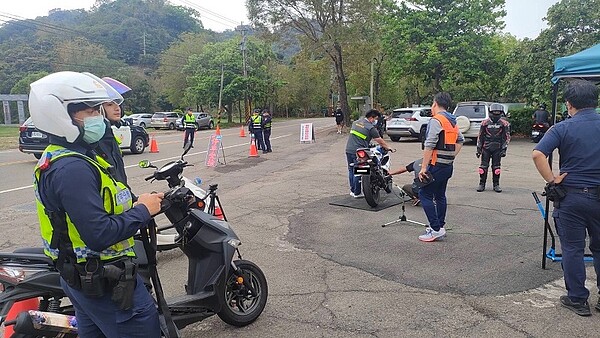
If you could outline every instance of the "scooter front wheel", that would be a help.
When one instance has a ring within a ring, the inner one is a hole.
[[[261,269],[255,264],[249,261],[243,260],[238,260],[233,262],[241,271],[243,276],[243,280],[232,271],[228,275],[225,287],[225,295],[224,299],[225,303],[218,315],[223,321],[231,325],[240,327],[248,325],[255,321],[263,311],[267,301],[268,295],[268,288],[266,278]],[[246,286],[246,282],[254,289],[254,295]]]

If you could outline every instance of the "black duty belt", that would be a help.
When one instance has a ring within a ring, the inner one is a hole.
[[[594,187],[577,188],[571,187],[565,187],[567,186],[564,187],[568,193],[585,193],[596,194],[600,194],[600,186]]]

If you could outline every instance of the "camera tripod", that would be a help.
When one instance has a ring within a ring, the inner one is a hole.
[[[428,225],[417,221],[416,221],[408,219],[405,214],[405,198],[407,195],[405,191],[399,186],[396,184],[393,185],[397,188],[398,188],[399,192],[398,197],[400,198],[401,202],[401,214],[398,219],[391,221],[381,225],[383,227],[385,227],[393,224],[402,222],[406,222],[422,226],[426,226]]]

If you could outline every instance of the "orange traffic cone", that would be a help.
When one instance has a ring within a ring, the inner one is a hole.
[[[246,137],[244,127],[243,125],[240,130],[239,136],[242,137]]]
[[[157,142],[153,135],[152,134],[150,148],[150,153],[158,153],[159,151],[158,147]]]
[[[19,313],[30,310],[39,310],[39,298],[31,298],[33,299],[28,299],[16,302],[13,305],[10,309],[7,315],[5,322],[13,320],[17,317]],[[12,324],[7,326],[5,326],[4,337],[11,337],[14,332]]]
[[[224,214],[222,212],[221,208],[218,206],[215,207],[214,216],[217,218],[221,220],[224,220]]]
[[[259,157],[256,145],[255,140],[253,137],[251,141],[249,157]]]
[[[221,126],[217,125],[215,133],[215,135],[221,135],[220,127]]]

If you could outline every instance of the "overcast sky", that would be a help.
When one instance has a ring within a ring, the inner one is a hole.
[[[520,38],[528,37],[535,38],[546,25],[542,19],[546,14],[548,8],[560,0],[506,0],[507,17],[505,18],[506,26],[506,31]],[[192,7],[200,12],[202,16],[202,21],[205,27],[217,31],[232,29],[242,22],[249,23],[246,15],[245,0],[171,0],[171,4],[188,6],[193,5]],[[83,8],[87,10],[94,4],[95,0],[3,0],[0,9],[0,15],[11,14],[21,17],[30,18],[47,15],[48,11],[55,8],[70,9]],[[6,19],[4,16],[0,16],[0,20]]]

